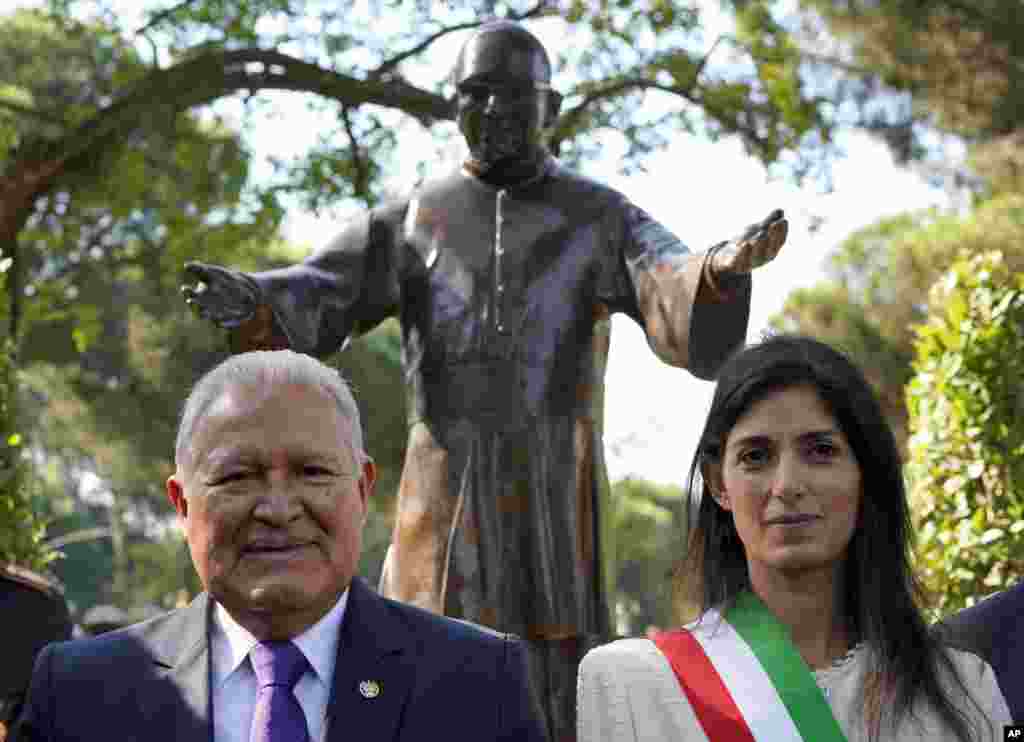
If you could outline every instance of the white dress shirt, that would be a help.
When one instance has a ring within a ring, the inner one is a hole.
[[[213,742],[248,742],[258,689],[257,680],[249,659],[249,652],[258,640],[246,629],[237,623],[218,602],[214,608],[211,637]],[[314,742],[325,739],[325,718],[335,664],[340,629],[349,593],[347,589],[332,609],[318,622],[291,640],[304,654],[312,669],[306,671],[293,690],[305,715],[310,739]]]

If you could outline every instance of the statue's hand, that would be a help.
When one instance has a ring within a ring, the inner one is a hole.
[[[181,293],[186,302],[201,317],[227,329],[234,329],[251,318],[261,302],[259,287],[252,278],[240,272],[214,265],[195,262],[190,262],[185,265],[186,278],[191,282],[181,287]]]
[[[763,221],[750,225],[741,236],[713,248],[714,252],[711,258],[711,268],[715,275],[722,276],[746,274],[774,259],[785,242],[788,231],[788,223],[781,209],[776,209]]]

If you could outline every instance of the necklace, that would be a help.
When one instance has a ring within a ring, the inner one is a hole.
[[[822,691],[827,701],[831,698],[832,690],[828,683],[854,660],[858,652],[863,645],[863,642],[859,642],[852,647],[842,656],[833,661],[830,665],[822,669],[813,671],[815,682]]]

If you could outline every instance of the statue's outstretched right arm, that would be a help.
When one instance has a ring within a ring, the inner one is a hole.
[[[323,358],[341,348],[353,334],[368,329],[393,312],[397,305],[397,266],[399,240],[394,226],[401,215],[394,209],[385,209],[378,214],[368,212],[352,220],[332,242],[299,264],[263,272],[249,273],[193,261],[184,267],[188,283],[181,288],[184,299],[202,317],[228,330],[233,351],[287,348]]]

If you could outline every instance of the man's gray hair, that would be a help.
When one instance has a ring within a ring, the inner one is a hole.
[[[191,464],[191,440],[208,409],[231,387],[277,384],[294,384],[316,388],[332,397],[336,402],[340,415],[350,425],[352,445],[356,464],[361,465],[366,458],[364,450],[359,410],[349,387],[337,371],[312,357],[289,350],[255,351],[233,355],[200,378],[193,388],[183,407],[175,445],[175,462],[178,467]]]

